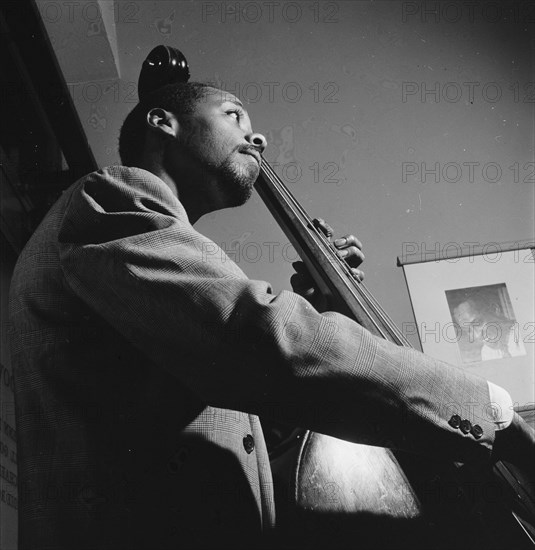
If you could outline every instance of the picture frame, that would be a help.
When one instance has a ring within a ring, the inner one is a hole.
[[[403,270],[416,323],[403,326],[405,334],[417,332],[423,352],[436,358],[465,369],[505,388],[511,395],[516,410],[532,409],[535,403],[535,360],[534,356],[535,330],[535,244],[532,240],[510,243],[488,243],[484,245],[449,243],[431,248],[423,243],[405,243],[402,257],[398,257],[398,264]]]

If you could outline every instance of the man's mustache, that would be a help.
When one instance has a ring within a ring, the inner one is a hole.
[[[236,148],[238,152],[246,154],[249,154],[255,157],[259,162],[259,164],[261,163],[262,159],[260,151],[258,151],[258,149],[251,145],[241,145]]]

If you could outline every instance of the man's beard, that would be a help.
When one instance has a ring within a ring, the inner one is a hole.
[[[235,159],[235,155],[242,155],[242,149],[245,153],[244,147],[238,147],[227,156],[222,163],[216,164],[209,162],[200,154],[198,149],[185,137],[180,141],[185,154],[198,162],[199,166],[203,166],[202,171],[205,173],[202,179],[208,182],[215,182],[217,193],[220,197],[224,197],[225,208],[240,206],[246,203],[252,195],[254,184],[259,174],[260,170],[256,160],[251,159],[247,164],[241,164]],[[164,159],[167,155],[167,150],[164,154]]]
[[[253,190],[254,184],[258,176],[258,171],[252,163],[245,165],[241,165],[236,162],[233,163],[229,157],[217,170],[217,179],[219,192],[228,199],[228,207],[235,207],[243,205],[250,199]]]

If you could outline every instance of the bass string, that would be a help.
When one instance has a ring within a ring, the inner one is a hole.
[[[346,263],[341,261],[332,249],[332,245],[326,238],[314,225],[311,219],[270,166],[267,163],[263,165],[263,173],[271,185],[272,191],[278,195],[278,200],[284,202],[294,215],[301,225],[301,230],[311,233],[315,238],[317,244],[321,244],[318,249],[324,256],[335,270],[340,280],[358,304],[377,331],[385,340],[387,337],[382,328],[376,321],[366,305],[361,301],[362,294],[359,290],[353,277]]]
[[[331,243],[322,232],[317,229],[309,216],[285,185],[266,160],[262,156],[262,173],[271,184],[273,189],[285,203],[292,212],[301,225],[302,229],[313,233],[316,238],[324,245],[322,251],[338,273],[342,282],[355,298],[361,308],[376,328],[381,336],[386,339],[384,332],[374,319],[374,314],[389,331],[390,338],[395,344],[411,347],[409,343],[373,295],[362,282],[356,280],[348,264],[336,254]],[[368,305],[363,304],[360,298],[364,299]],[[368,310],[372,310],[373,314]]]

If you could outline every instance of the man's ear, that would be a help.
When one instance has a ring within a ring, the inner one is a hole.
[[[148,128],[165,137],[177,137],[179,130],[179,123],[175,115],[171,112],[161,108],[153,108],[147,113],[146,118]]]

